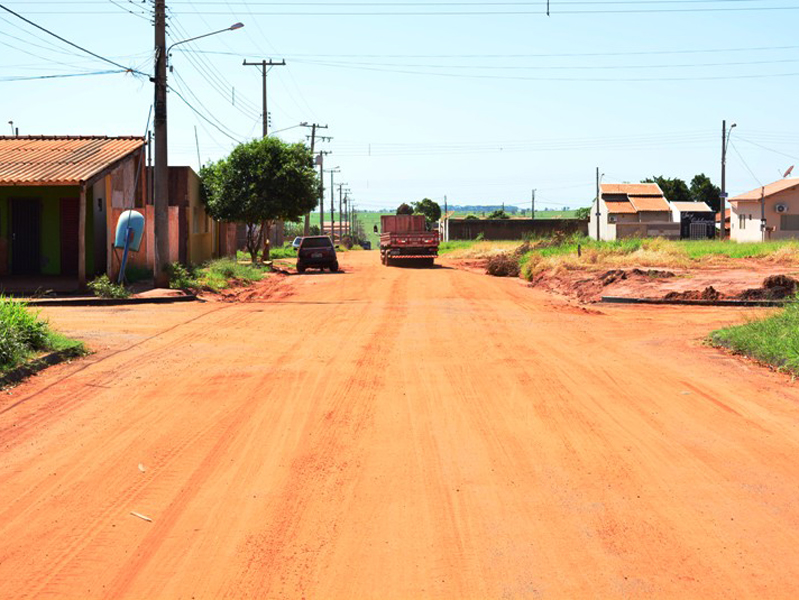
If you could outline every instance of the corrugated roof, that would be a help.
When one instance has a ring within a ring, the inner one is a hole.
[[[703,202],[672,202],[671,205],[679,211],[682,212],[713,212],[711,208],[707,204]]]
[[[799,178],[785,178],[766,185],[763,189],[759,187],[753,190],[729,199],[729,202],[750,201],[759,201],[761,197],[761,193],[765,192],[765,197],[799,186]]]
[[[602,194],[624,194],[638,196],[663,196],[663,192],[656,183],[648,183],[626,184],[601,184],[600,189]]]
[[[630,195],[629,198],[631,204],[633,205],[637,212],[657,212],[670,211],[670,207],[663,196],[638,196]]]
[[[606,201],[605,204],[608,214],[634,214],[637,212],[630,202],[626,201]]]
[[[0,185],[80,185],[124,157],[140,149],[145,144],[142,137],[69,136],[24,136],[16,137],[0,136]]]

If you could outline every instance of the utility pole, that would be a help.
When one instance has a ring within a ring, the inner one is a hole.
[[[600,199],[599,167],[596,167],[596,213],[597,223],[596,227],[597,241],[601,240],[600,239],[600,220],[601,214],[600,205],[601,197]]]
[[[268,137],[267,83],[267,73],[273,66],[285,66],[286,64],[285,60],[278,62],[272,61],[271,59],[267,61],[265,60],[258,62],[249,62],[245,60],[243,62],[243,66],[256,66],[261,68],[262,72],[262,96],[263,114],[262,118],[263,136],[264,138]]]
[[[343,226],[344,214],[342,210],[343,198],[343,187],[348,184],[344,183],[338,184],[339,188],[339,241],[341,241],[343,236]]]
[[[330,187],[331,193],[330,201],[331,215],[331,226],[330,233],[331,241],[334,237],[335,233],[335,229],[334,200],[334,173],[338,172],[338,167],[330,170],[331,183]]]
[[[327,129],[329,125],[321,125],[314,122],[311,126],[312,130],[311,137],[310,151],[312,156],[314,155],[315,147],[316,133],[317,129]],[[310,232],[310,212],[305,215],[304,224],[304,236],[308,236]],[[308,126],[306,122],[303,126]]]
[[[154,283],[156,287],[168,287],[168,277],[165,267],[169,260],[168,178],[167,130],[166,19],[166,11],[165,0],[155,0],[154,26],[155,34],[155,54],[154,85],[155,89],[154,108],[155,153],[154,178]]]
[[[531,219],[534,220],[535,218],[535,195],[536,189],[532,189],[532,198],[531,215]]]
[[[719,239],[722,240],[726,237],[726,199],[727,195],[726,188],[726,153],[730,135],[733,128],[737,125],[732,122],[728,133],[726,126],[726,120],[722,120],[722,144],[721,167],[721,182],[720,205],[720,220]]]

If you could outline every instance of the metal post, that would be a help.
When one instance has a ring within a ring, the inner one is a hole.
[[[721,167],[721,183],[720,206],[720,218],[719,239],[722,240],[725,238],[725,215],[726,209],[725,205],[726,191],[726,120],[722,120],[722,144]]]
[[[599,174],[599,169],[597,166],[596,171],[596,215],[597,221],[596,230],[597,240],[600,241],[600,222],[601,214],[600,205],[601,199],[600,195]]]

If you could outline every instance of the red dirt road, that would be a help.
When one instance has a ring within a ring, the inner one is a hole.
[[[288,277],[268,289],[282,291],[270,300],[108,309],[52,308],[47,313],[64,332],[85,333],[97,354],[50,370],[0,398],[0,598],[625,598],[795,598],[799,571],[799,391],[788,379],[702,346],[698,341],[710,328],[745,318],[742,310],[681,307],[578,308],[514,282],[448,269],[419,270],[381,267],[375,253],[349,253],[342,258],[345,274]]]

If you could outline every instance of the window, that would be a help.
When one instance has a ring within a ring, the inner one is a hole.
[[[799,231],[799,214],[781,214],[780,228],[781,230],[790,231]]]
[[[745,229],[746,215],[742,214],[740,215],[739,216],[739,229]]]

